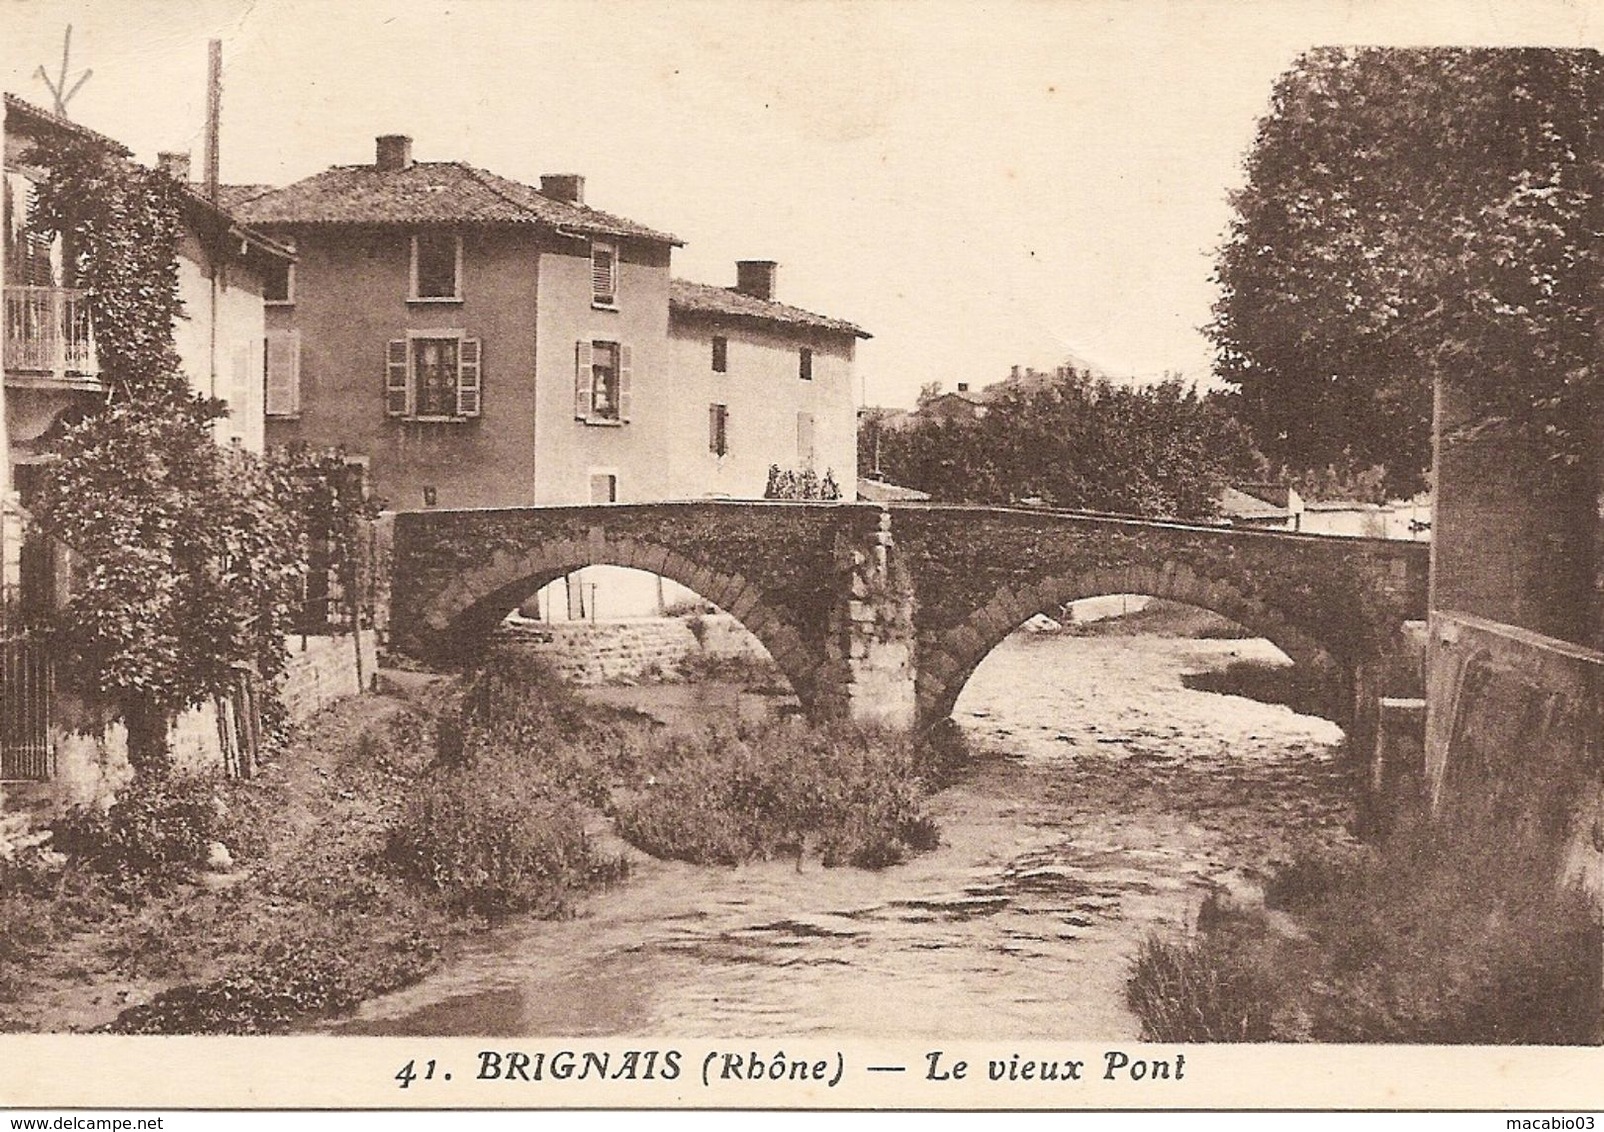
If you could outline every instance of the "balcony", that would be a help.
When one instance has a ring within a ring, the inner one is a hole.
[[[100,389],[99,369],[86,298],[82,291],[58,287],[9,285],[4,288],[3,349],[4,380],[8,386],[44,388]]]

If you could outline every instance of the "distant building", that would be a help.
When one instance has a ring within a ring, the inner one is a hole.
[[[1250,483],[1230,485],[1223,490],[1220,502],[1222,519],[1239,526],[1337,536],[1427,541],[1430,537],[1430,496],[1423,494],[1411,500],[1399,500],[1376,504],[1348,500],[1328,501],[1305,501],[1295,490],[1283,485]]]

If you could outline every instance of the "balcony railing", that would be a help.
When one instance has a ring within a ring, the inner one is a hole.
[[[34,377],[80,385],[97,383],[99,370],[86,297],[80,290],[38,286],[8,286],[4,287],[3,364],[6,379]]]

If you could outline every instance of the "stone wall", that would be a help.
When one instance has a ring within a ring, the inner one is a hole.
[[[515,622],[502,632],[502,638],[545,657],[565,680],[580,685],[649,678],[672,670],[691,655],[769,657],[765,649],[733,616],[720,613],[684,618],[650,618],[592,622]]]
[[[1429,627],[1425,774],[1434,811],[1449,817],[1462,804],[1523,837],[1538,838],[1562,860],[1562,875],[1585,886],[1604,915],[1604,654],[1527,630],[1460,613],[1432,611]]]
[[[361,657],[358,663],[356,646],[350,635],[303,638],[292,638],[281,694],[291,722],[301,722],[338,699],[360,693],[370,686],[377,668],[376,634],[365,630],[361,636]]]
[[[53,740],[56,774],[48,782],[7,784],[0,798],[0,811],[27,811],[44,820],[73,805],[108,805],[132,777],[125,726],[104,706],[64,692],[58,694],[54,709]],[[374,633],[366,632],[362,639],[362,681],[358,681],[355,647],[350,636],[307,638],[303,649],[300,638],[293,638],[282,692],[291,722],[301,722],[336,700],[357,693],[370,683],[377,666]],[[199,771],[223,767],[223,747],[216,704],[209,702],[179,714],[169,734],[174,766],[181,770]]]

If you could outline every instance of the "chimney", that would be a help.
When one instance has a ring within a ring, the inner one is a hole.
[[[540,194],[551,199],[580,205],[584,204],[584,176],[579,174],[566,173],[564,174],[545,174],[540,177]]]
[[[1011,365],[1010,372],[1010,380],[1018,381],[1021,377],[1021,366],[1017,365]]]
[[[763,300],[773,300],[775,296],[777,270],[778,264],[774,261],[762,260],[737,260],[737,278],[736,291]]]
[[[180,184],[188,184],[190,179],[191,157],[188,152],[159,152],[158,156],[158,168]]]
[[[376,138],[376,153],[375,168],[380,171],[391,172],[403,171],[411,168],[413,164],[412,153],[412,138],[404,135],[383,135]]]

